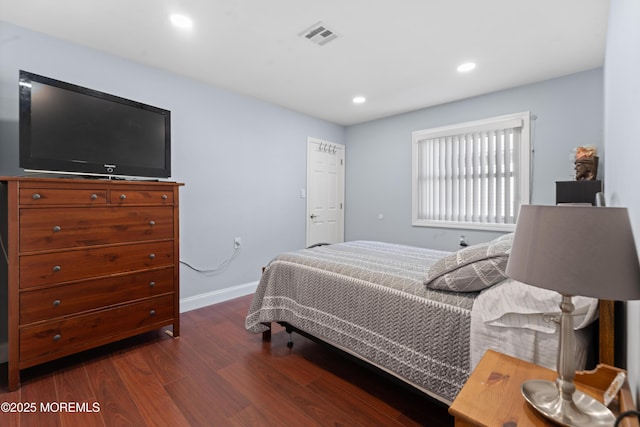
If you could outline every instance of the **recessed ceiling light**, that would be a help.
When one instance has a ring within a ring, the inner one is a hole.
[[[472,62],[468,62],[462,64],[457,67],[457,71],[460,72],[467,72],[471,71],[476,68],[476,64]]]
[[[178,28],[183,29],[191,29],[193,26],[193,21],[188,16],[180,14],[173,14],[171,15],[170,16],[170,20],[173,25]]]
[[[361,104],[365,102],[366,102],[366,98],[363,96],[357,96],[353,98],[352,102],[356,104]]]

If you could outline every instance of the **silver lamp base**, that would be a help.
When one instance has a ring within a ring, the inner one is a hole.
[[[521,389],[524,398],[540,413],[547,418],[563,426],[574,427],[607,426],[613,426],[615,422],[615,416],[607,407],[592,397],[577,390],[573,394],[573,400],[563,400],[560,395],[558,387],[554,382],[541,380],[531,380],[523,383]]]

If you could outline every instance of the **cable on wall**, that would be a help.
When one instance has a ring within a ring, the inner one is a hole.
[[[631,416],[636,416],[640,421],[640,411],[634,410],[630,410],[622,413],[617,417],[615,422],[614,427],[618,427],[624,418]]]
[[[199,268],[194,266],[183,260],[180,260],[180,263],[184,265],[194,271],[204,274],[215,274],[224,271],[231,263],[235,258],[240,251],[240,247],[237,247],[229,257],[223,261],[217,266],[212,268]]]
[[[530,118],[531,127],[530,138],[530,154],[531,152],[530,161],[530,166],[529,189],[529,204],[533,199],[533,185],[534,181],[535,147],[535,136],[536,124],[538,117],[536,114],[532,114]]]

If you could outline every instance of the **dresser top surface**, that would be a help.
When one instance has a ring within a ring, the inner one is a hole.
[[[50,183],[73,183],[77,184],[81,183],[88,184],[94,183],[120,185],[142,184],[147,185],[175,185],[182,186],[185,184],[167,180],[145,179],[110,179],[106,177],[101,177],[89,178],[81,176],[76,177],[72,176],[26,176],[0,176],[0,182],[18,181],[19,182]]]

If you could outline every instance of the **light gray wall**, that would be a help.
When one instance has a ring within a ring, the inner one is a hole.
[[[172,110],[172,179],[186,184],[180,191],[181,209],[181,259],[201,268],[216,267],[233,253],[233,237],[242,237],[242,247],[227,269],[217,274],[198,274],[183,266],[181,270],[181,298],[189,297],[257,281],[262,267],[279,252],[301,248],[305,243],[305,200],[300,198],[300,190],[306,186],[306,143],[308,135],[343,144],[345,128],[270,104],[40,34],[0,21],[0,175],[13,175],[23,173],[18,167],[18,70],[21,69]]]
[[[593,144],[602,148],[603,130],[603,101],[602,70],[596,70],[387,118],[347,128],[328,123],[269,104],[29,31],[0,21],[0,175],[21,174],[17,166],[18,113],[17,108],[17,76],[20,68],[173,110],[173,178],[186,184],[181,190],[181,258],[200,267],[216,266],[232,253],[233,236],[243,237],[243,247],[229,267],[220,274],[199,274],[181,267],[183,299],[257,280],[262,266],[278,252],[303,247],[305,201],[298,196],[306,181],[306,136],[312,136],[346,144],[347,149],[346,188],[346,239],[376,239],[452,250],[457,248],[458,236],[464,233],[472,244],[492,237],[491,233],[411,227],[411,131],[528,110],[539,117],[533,126],[535,147],[533,203],[553,203],[555,181],[570,179],[572,173],[571,150],[579,145]],[[640,208],[632,183],[610,177],[613,167],[607,169],[607,190],[613,180],[619,197],[635,200],[626,204]],[[6,315],[0,315],[0,343],[6,340]],[[636,121],[625,119],[633,129],[622,139],[627,140],[638,134]],[[632,43],[616,42],[622,52],[639,43],[637,38]],[[617,156],[623,161],[630,158],[619,148]],[[619,0],[627,10],[634,0]],[[622,93],[629,82],[620,82],[617,86]],[[609,138],[607,156],[616,144]]]
[[[636,173],[640,156],[640,76],[637,72],[640,68],[640,3],[636,0],[611,0],[605,62],[605,142],[608,166],[605,177],[609,202],[612,206],[628,206],[637,247],[640,240],[640,193],[638,189]],[[636,301],[627,304],[628,309],[627,324],[628,331],[627,348],[627,366],[631,388],[640,408],[640,327],[640,302]]]
[[[600,148],[603,162],[603,77],[601,68],[559,78],[382,119],[347,128],[346,211],[346,240],[364,239],[381,240],[449,250],[458,250],[459,236],[465,234],[470,244],[485,241],[500,234],[487,232],[411,226],[411,135],[413,131],[525,111],[537,115],[537,120],[532,121],[532,142],[534,146],[532,203],[555,204],[555,181],[573,180],[572,149],[582,145],[594,145]],[[384,215],[382,220],[378,219],[379,214]]]

